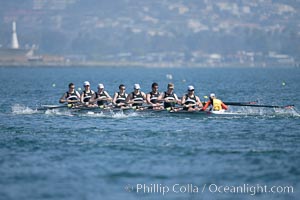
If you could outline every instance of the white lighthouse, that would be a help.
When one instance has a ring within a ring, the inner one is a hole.
[[[14,49],[19,49],[19,44],[16,31],[16,23],[17,22],[13,21],[12,26],[12,35],[11,48]]]

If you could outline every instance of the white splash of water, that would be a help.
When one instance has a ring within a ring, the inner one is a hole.
[[[112,113],[112,118],[120,119],[124,118],[135,117],[139,116],[138,113],[134,112],[127,114],[122,113],[124,112],[115,112],[117,113]]]
[[[106,117],[106,115],[102,112],[97,112],[89,111],[85,114],[81,116],[95,117]]]
[[[297,111],[295,107],[287,108],[259,108],[241,107],[230,107],[230,110],[223,113],[226,115],[231,115],[229,114],[236,115],[255,116],[285,116],[300,117],[300,113]]]
[[[15,114],[33,114],[38,112],[39,111],[35,110],[23,105],[16,104],[12,106],[12,113]]]
[[[46,110],[45,113],[47,115],[61,115],[70,116],[74,116],[69,112],[71,111],[62,111],[58,109],[48,109],[50,110]]]

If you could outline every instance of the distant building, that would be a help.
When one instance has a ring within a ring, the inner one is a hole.
[[[22,63],[30,61],[42,61],[42,57],[40,56],[35,56],[34,54],[35,46],[33,45],[34,46],[30,49],[26,49],[20,48],[20,47],[17,35],[16,23],[14,20],[12,23],[12,31],[11,44],[9,48],[0,48],[0,62],[5,63]]]
[[[14,49],[19,49],[19,45],[16,31],[16,23],[17,22],[13,21],[12,26],[12,35],[11,48]]]

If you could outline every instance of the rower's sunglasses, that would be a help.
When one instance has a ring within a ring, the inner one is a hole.
[[[89,87],[91,85],[86,85],[83,87]]]
[[[194,89],[192,90],[187,90],[190,92],[194,91]]]

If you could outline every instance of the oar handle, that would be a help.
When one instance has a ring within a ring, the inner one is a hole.
[[[141,104],[146,102],[143,101],[131,101],[127,103],[125,104]]]
[[[160,107],[164,105],[162,104],[154,105],[148,104],[150,105],[146,105],[140,106],[144,108],[155,107]]]
[[[164,100],[165,103],[178,103],[178,101],[176,100]]]

